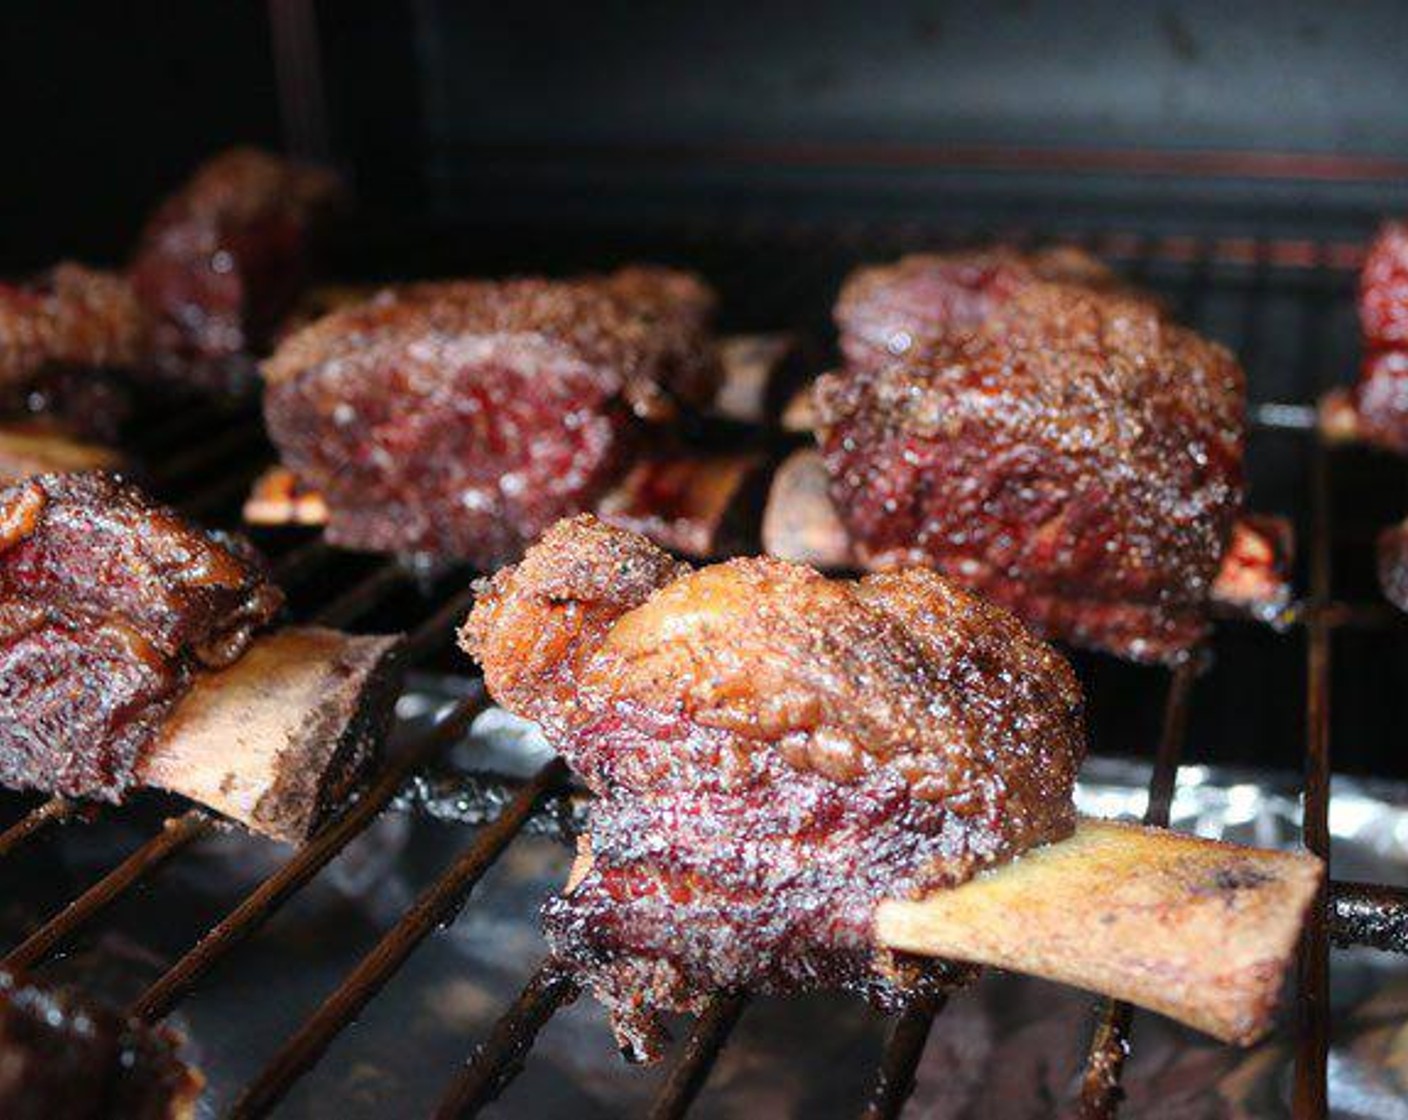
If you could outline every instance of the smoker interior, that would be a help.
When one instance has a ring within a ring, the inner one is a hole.
[[[553,841],[519,834],[564,776],[549,762],[482,828],[419,822],[378,810],[413,767],[450,749],[482,702],[450,637],[469,606],[472,572],[417,576],[384,559],[337,553],[307,532],[257,532],[289,592],[294,617],[368,631],[411,630],[414,665],[463,697],[434,730],[410,721],[389,772],[347,816],[295,854],[214,828],[205,813],[153,797],[58,824],[32,798],[4,797],[4,960],[129,1001],[141,1013],[191,1027],[196,1049],[228,1047],[238,1055],[208,1092],[211,1115],[258,1116],[286,1101],[287,1115],[416,1115],[443,1100],[441,1115],[459,1115],[501,1097],[503,1115],[516,1115],[514,1079],[553,1078],[531,1049],[538,1030],[569,1030],[576,1051],[609,1049],[609,1035],[587,1001],[557,1016],[574,994],[570,982],[530,966],[541,946],[523,942],[539,897],[505,887],[505,865],[532,866],[543,883],[560,881],[570,857]],[[711,223],[669,230],[509,230],[456,242],[370,237],[342,260],[348,278],[433,273],[455,260],[465,272],[603,267],[621,259],[654,259],[697,267],[722,290],[726,329],[797,329],[815,341],[818,365],[827,360],[827,307],[850,265],[927,245],[1056,239],[1079,241],[1169,298],[1181,316],[1238,351],[1249,369],[1253,419],[1249,455],[1252,509],[1293,517],[1299,538],[1297,621],[1282,633],[1244,620],[1220,622],[1206,670],[1169,672],[1082,654],[1075,659],[1089,696],[1093,753],[1141,757],[1153,764],[1147,819],[1164,820],[1179,763],[1227,763],[1306,773],[1306,843],[1324,850],[1331,745],[1337,769],[1403,777],[1406,764],[1393,747],[1408,707],[1400,682],[1408,655],[1405,623],[1377,598],[1370,559],[1374,529],[1408,511],[1405,470],[1389,457],[1320,447],[1313,429],[1313,403],[1325,388],[1348,381],[1358,356],[1352,297],[1360,241],[1095,228],[1023,228],[1002,216],[957,226]],[[147,422],[137,438],[153,490],[205,522],[233,527],[245,488],[270,457],[255,413],[183,406]],[[1323,1107],[1327,940],[1401,946],[1404,912],[1398,892],[1337,883],[1328,918],[1317,914],[1284,1030],[1298,1048],[1295,1084],[1284,1089],[1306,1116]],[[696,1025],[688,1025],[662,1070],[610,1067],[657,1116],[712,1110],[708,1073],[736,1028],[783,1077],[791,1059],[775,1010],[727,995]],[[475,1001],[462,970],[486,967],[506,993],[495,1028],[463,1037],[462,1065],[428,1063],[420,1052],[363,1053],[353,1023],[397,1002],[407,988]],[[812,1103],[827,1115],[898,1116],[937,1007],[919,1009],[888,1025],[850,1001],[826,1000],[813,1012],[852,1026],[834,1059],[856,1067],[854,1097]],[[1091,1032],[1089,1064],[1069,1070],[1071,1093],[1095,1116],[1116,1108],[1128,1010],[1079,997]],[[471,963],[450,948],[468,938],[479,946]]]

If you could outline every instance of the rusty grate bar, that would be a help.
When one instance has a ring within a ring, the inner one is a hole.
[[[1328,813],[1330,790],[1330,689],[1331,627],[1323,609],[1331,590],[1329,466],[1327,450],[1317,441],[1312,460],[1311,491],[1312,514],[1311,599],[1307,638],[1306,760],[1302,839],[1305,847],[1325,860],[1328,872],[1330,855]],[[1329,1022],[1327,896],[1323,886],[1313,903],[1302,941],[1298,982],[1298,1038],[1295,1069],[1294,1113],[1301,1120],[1323,1117],[1327,1111],[1327,1073]]]
[[[194,807],[178,818],[167,822],[162,830],[135,851],[129,857],[35,931],[0,963],[13,968],[32,968],[147,877],[161,868],[167,861],[210,831],[215,819],[203,810]],[[405,576],[394,562],[383,565],[317,614],[316,620],[324,624],[343,624],[351,622],[377,605]],[[30,836],[46,822],[31,826]],[[45,805],[30,816],[44,812]]]
[[[433,930],[459,913],[473,887],[524,826],[537,802],[565,780],[567,773],[563,760],[555,759],[542,767],[495,821],[481,830],[468,849],[425,891],[399,921],[283,1047],[241,1095],[230,1112],[231,1120],[243,1120],[263,1116],[282,1100],[294,1083],[321,1058],[330,1044],[394,974],[415,949]]]
[[[576,980],[549,960],[542,964],[484,1041],[479,1045],[445,1092],[434,1113],[435,1120],[457,1120],[461,1117],[473,1115],[500,1095],[521,1071],[540,1031],[560,1008],[576,999],[580,990]]]
[[[485,703],[482,695],[465,699],[430,731],[403,752],[362,796],[267,879],[140,996],[128,1011],[134,1016],[151,1022],[162,1017],[232,950],[253,935],[286,900],[298,891],[377,818],[414,769],[465,732]]]
[[[908,1008],[893,1020],[888,1031],[881,1060],[870,1097],[861,1115],[863,1120],[892,1120],[901,1114],[916,1085],[916,1071],[925,1050],[934,1021],[946,1004],[948,996],[940,996]]]
[[[1082,1080],[1077,1111],[1084,1118],[1110,1117],[1117,1113],[1122,1094],[1119,1083],[1130,1047],[1129,1034],[1132,1011],[1124,1001],[1103,1000]],[[1171,673],[1164,711],[1164,720],[1150,782],[1149,800],[1143,820],[1145,824],[1163,827],[1168,826],[1180,759],[1186,738],[1192,690],[1198,671],[1198,659],[1194,656]]]
[[[748,996],[738,993],[718,995],[699,1017],[686,1043],[683,1054],[670,1071],[653,1102],[649,1112],[650,1120],[674,1120],[685,1115],[701,1090],[747,1005]]]
[[[70,820],[82,810],[78,803],[55,796],[31,811],[0,835],[0,859],[7,857],[18,849],[49,825]]]
[[[191,809],[181,816],[165,822],[161,832],[134,852],[116,868],[76,898],[54,917],[34,932],[0,961],[0,968],[15,971],[31,968],[50,955],[90,921],[118,900],[124,893],[192,843],[209,832],[214,822],[213,818],[203,810]]]

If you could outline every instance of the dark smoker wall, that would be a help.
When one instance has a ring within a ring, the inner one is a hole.
[[[280,123],[263,5],[233,0],[193,3],[90,3],[8,0],[0,5],[0,104],[5,105],[3,185],[0,189],[0,273],[33,269],[61,255],[100,261],[118,260],[129,248],[147,207],[213,148],[235,142],[278,143]]]
[[[1089,2],[883,3],[716,0],[709,4],[598,2],[483,6],[444,0],[417,4],[433,194],[447,213],[482,208],[593,210],[615,203],[647,218],[655,207],[730,207],[762,202],[785,212],[801,197],[812,207],[925,209],[939,195],[1008,191],[1039,204],[1082,194],[1088,207],[1132,193],[1095,159],[1020,177],[990,165],[976,148],[1223,150],[1371,157],[1362,167],[1381,179],[1377,187],[1335,188],[1336,208],[1367,211],[1403,198],[1403,170],[1378,163],[1408,157],[1408,4],[1197,1],[1170,3]],[[1226,173],[1197,192],[1296,218],[1306,197],[1326,197],[1321,168],[1264,160],[1253,169],[1283,181],[1249,183]],[[1144,176],[1134,194],[1159,195],[1167,178]],[[1190,198],[1183,186],[1163,197]]]
[[[559,216],[635,222],[767,214],[960,216],[966,200],[1006,199],[1030,220],[1099,218],[1107,207],[1143,202],[1151,221],[1164,220],[1172,203],[1232,207],[1231,222],[1301,223],[1312,210],[1320,221],[1362,228],[1376,212],[1404,206],[1408,144],[1408,5],[1392,2],[1099,2],[858,3],[853,0],[714,0],[710,3],[543,0],[529,4],[456,0],[234,0],[141,5],[10,0],[0,5],[0,92],[8,109],[0,272],[33,267],[61,253],[103,261],[124,252],[146,207],[205,154],[236,141],[278,143],[283,135],[270,14],[315,11],[326,147],[356,182],[366,212],[476,223]],[[1190,183],[1159,169],[1130,178],[1091,155],[1020,172],[990,156],[992,150],[1254,151],[1352,157],[1358,185],[1326,182],[1325,164],[1268,162]]]

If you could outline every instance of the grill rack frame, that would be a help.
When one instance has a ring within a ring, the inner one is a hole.
[[[478,879],[521,831],[537,805],[562,787],[567,776],[560,764],[549,764],[511,797],[497,819],[473,831],[462,851],[271,1059],[231,1108],[233,1117],[265,1116],[433,929],[459,913]],[[476,692],[390,762],[365,793],[286,860],[140,996],[128,1010],[141,1019],[158,1022],[378,817],[416,767],[463,733],[486,701]],[[1335,635],[1343,630],[1397,628],[1402,621],[1377,605],[1336,601],[1331,593],[1331,450],[1318,439],[1305,408],[1258,410],[1253,426],[1296,431],[1312,442],[1309,596],[1294,623],[1306,633],[1306,722],[1303,844],[1329,862],[1331,659]],[[1196,323],[1198,304],[1214,284],[1213,270],[1228,265],[1252,270],[1241,356],[1250,369],[1256,358],[1261,287],[1276,269],[1295,270],[1312,298],[1333,299],[1363,256],[1357,243],[1296,240],[1147,236],[1107,232],[1061,237],[1105,256],[1139,284],[1158,265],[1186,268],[1177,303],[1181,319]],[[1408,889],[1327,880],[1306,927],[1299,960],[1294,1115],[1306,1118],[1326,1115],[1329,946],[1367,945],[1408,953]],[[190,516],[230,515],[264,461],[249,452],[260,442],[255,418],[239,419],[214,442],[188,443],[230,418],[217,410],[190,409],[146,431],[139,450],[160,465],[153,479]],[[448,1084],[434,1115],[443,1118],[472,1114],[498,1096],[522,1069],[540,1029],[579,992],[576,983],[545,961]],[[34,969],[102,916],[103,912],[213,828],[214,815],[195,808],[183,813],[0,958],[0,966]],[[686,1115],[748,1006],[745,995],[724,994],[701,1015],[651,1105],[652,1118]],[[939,1000],[893,1019],[862,1115],[870,1120],[901,1115],[933,1023],[945,1003]],[[1099,1007],[1075,1106],[1082,1117],[1112,1117],[1121,1102],[1120,1078],[1131,1045],[1129,1005],[1106,1000]],[[1145,821],[1167,824],[1199,670],[1191,664],[1168,672],[1162,729],[1153,762]],[[385,559],[314,614],[324,625],[350,625],[412,581],[413,573]],[[408,660],[413,664],[446,644],[472,601],[468,572],[451,572],[434,581],[438,588],[457,580],[462,589],[440,600],[410,635]],[[0,834],[1,861],[56,825],[91,815],[93,810],[56,798],[34,808]],[[291,545],[274,557],[276,578],[289,585],[312,581],[337,553],[316,536]],[[949,240],[1034,241],[1029,231],[1004,229]],[[1313,318],[1307,315],[1306,363],[1320,355]],[[1323,386],[1340,379],[1343,370],[1321,369],[1315,382]]]

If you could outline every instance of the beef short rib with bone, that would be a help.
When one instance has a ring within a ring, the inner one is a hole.
[[[255,551],[243,539],[204,532],[111,475],[86,473],[38,476],[0,491],[0,784],[70,797],[120,801],[133,787],[156,784],[203,801],[256,830],[284,839],[301,838],[362,771],[389,713],[397,641],[300,630],[262,635],[284,602]]]
[[[482,664],[491,696],[514,713],[534,720],[595,794],[588,838],[567,893],[545,909],[546,932],[555,955],[580,971],[611,1011],[626,1052],[644,1058],[659,1052],[659,1010],[701,1010],[715,990],[787,991],[822,986],[850,988],[891,1006],[964,980],[971,970],[944,960],[998,963],[1137,1001],[1228,1039],[1247,1042],[1265,1030],[1281,977],[1322,870],[1319,861],[1076,818],[1071,792],[1084,747],[1081,691],[1068,665],[1003,609],[984,602],[928,568],[878,573],[851,583],[768,558],[741,559],[692,571],[643,538],[584,516],[554,526],[523,560],[488,582],[462,633],[463,646]],[[1002,932],[1003,905],[1023,916],[1019,938]]]

